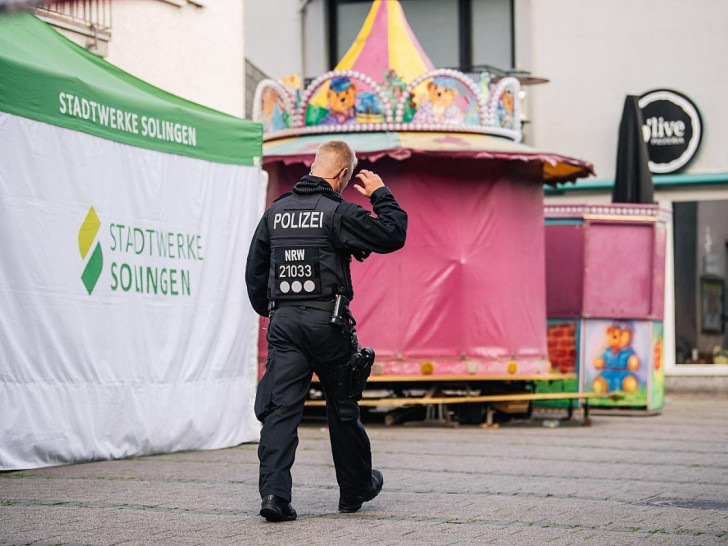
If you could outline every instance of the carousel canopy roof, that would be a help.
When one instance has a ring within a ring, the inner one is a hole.
[[[373,162],[387,156],[401,161],[415,154],[459,158],[494,159],[534,162],[540,162],[542,166],[542,181],[551,184],[575,180],[593,173],[592,167],[590,163],[552,153],[540,152],[528,146],[501,138],[485,135],[438,132],[376,132],[374,133],[354,133],[341,136],[356,150],[358,159],[365,159]],[[279,139],[264,144],[264,164],[280,162],[286,164],[302,163],[310,166],[313,162],[316,151],[321,143],[332,138],[328,133]]]
[[[407,21],[402,8],[398,1],[387,2],[375,1],[358,35],[348,51],[337,65],[335,70],[354,70],[373,77],[380,76],[393,69],[408,84],[419,76],[435,68],[418,41]]]
[[[304,89],[293,89],[281,81],[265,80],[259,83],[254,99],[254,119],[264,124],[264,161],[310,162],[320,142],[333,138],[345,138],[361,156],[373,160],[386,156],[403,159],[415,153],[438,154],[463,157],[510,159],[543,163],[543,181],[553,183],[573,180],[593,174],[592,164],[558,155],[539,152],[519,143],[522,139],[520,82],[512,77],[495,79],[485,72],[477,79],[456,70],[435,69],[411,29],[398,0],[375,0],[353,44],[334,70],[315,79]]]

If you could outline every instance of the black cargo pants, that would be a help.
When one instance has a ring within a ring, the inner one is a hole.
[[[332,453],[341,496],[348,499],[359,497],[369,485],[371,478],[371,451],[368,437],[359,419],[359,409],[356,401],[349,399],[336,400],[334,393],[335,368],[347,363],[352,353],[349,326],[342,328],[329,324],[329,311],[299,306],[287,306],[276,310],[271,320],[267,334],[268,356],[265,373],[258,386],[255,404],[256,417],[263,423],[258,453],[260,463],[259,486],[261,497],[274,494],[290,502],[292,485],[291,470],[298,442],[297,429],[302,417],[303,409],[313,372],[320,378],[326,397],[326,408]]]

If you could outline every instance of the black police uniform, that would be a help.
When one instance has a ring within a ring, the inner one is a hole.
[[[376,217],[360,206],[343,200],[324,179],[308,174],[288,193],[277,199],[262,217],[251,244],[246,267],[246,283],[251,303],[258,314],[268,317],[270,301],[274,306],[267,335],[268,355],[265,373],[258,386],[255,404],[256,416],[263,424],[258,452],[260,463],[259,489],[262,497],[275,495],[290,502],[292,485],[290,470],[293,464],[298,440],[297,432],[313,371],[320,377],[326,398],[326,409],[335,469],[342,499],[359,499],[371,481],[371,451],[368,437],[359,419],[357,399],[337,399],[334,395],[335,369],[348,361],[352,354],[350,325],[336,326],[329,322],[334,296],[341,294],[351,301],[353,293],[349,267],[352,255],[361,261],[372,252],[385,253],[395,251],[404,245],[408,218],[387,187],[378,188],[370,198]]]

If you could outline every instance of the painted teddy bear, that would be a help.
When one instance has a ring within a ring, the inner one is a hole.
[[[594,368],[601,371],[592,383],[593,392],[602,393],[619,390],[629,393],[634,393],[639,388],[639,382],[635,372],[640,368],[640,361],[635,351],[631,346],[633,331],[632,326],[627,322],[618,321],[607,327],[607,346],[600,356],[595,359]]]
[[[356,88],[349,77],[336,77],[331,79],[327,93],[327,99],[330,110],[328,114],[321,120],[320,125],[341,125],[345,124],[356,123]]]
[[[435,77],[427,84],[428,98],[417,110],[413,117],[412,121],[416,123],[463,124],[464,115],[463,111],[454,104],[459,95],[457,88],[455,79],[450,77]]]

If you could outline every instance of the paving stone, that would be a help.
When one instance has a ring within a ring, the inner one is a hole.
[[[319,423],[303,424],[294,471],[293,503],[299,514],[298,521],[272,525],[258,516],[257,445],[245,445],[214,451],[176,453],[135,459],[98,462],[0,474],[0,545],[9,544],[301,544],[546,544],[693,545],[728,543],[728,461],[725,456],[728,437],[728,400],[670,397],[662,415],[652,417],[594,416],[592,427],[565,426],[553,429],[517,424],[490,431],[466,426],[448,429],[413,423],[395,427],[369,426],[375,466],[385,473],[385,486],[380,496],[355,514],[337,514],[338,495],[327,433]]]

